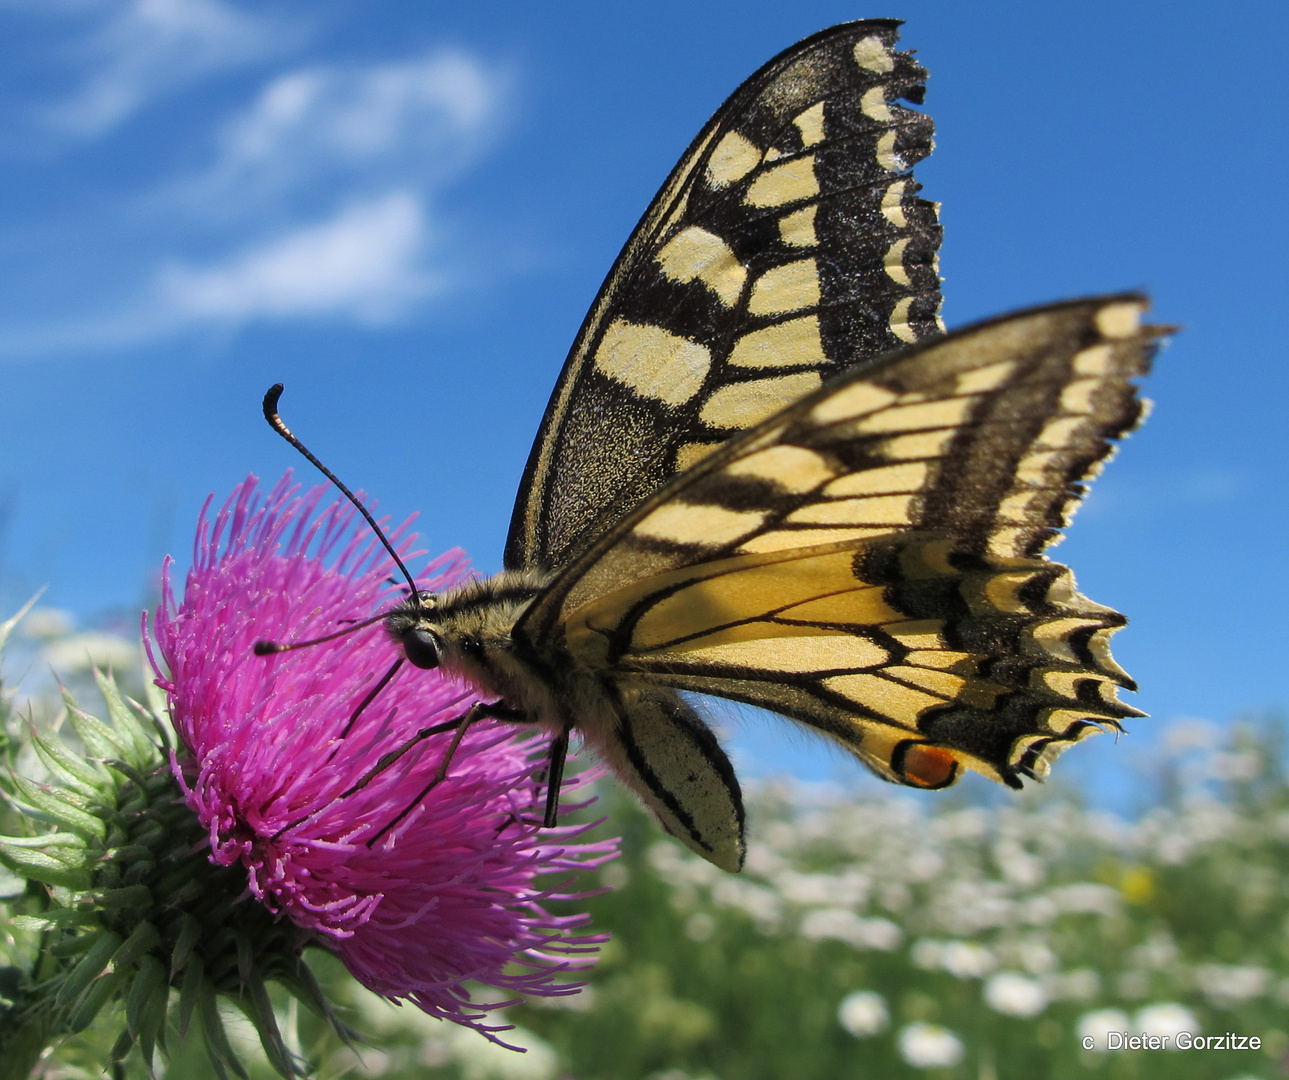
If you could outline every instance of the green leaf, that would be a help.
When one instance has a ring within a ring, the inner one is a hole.
[[[122,790],[122,797],[118,802],[117,808],[122,814],[132,818],[146,810],[148,806],[148,798],[136,783],[131,783]],[[105,764],[110,768],[121,770],[123,763],[116,759],[106,759]]]
[[[71,1033],[75,1034],[86,1029],[125,981],[125,972],[121,970],[112,970],[102,975],[92,983],[74,1007],[68,1026]]]
[[[89,754],[93,757],[102,759],[121,758],[129,760],[131,749],[124,740],[120,739],[110,726],[99,719],[81,710],[69,692],[64,690],[63,699],[68,711],[70,722]]]
[[[121,1031],[109,1054],[111,1061],[120,1062],[128,1055],[134,1044],[135,1038],[128,1028]]]
[[[133,843],[151,846],[164,839],[166,835],[166,829],[161,823],[155,820],[147,820],[134,831],[131,838]]]
[[[165,798],[172,800],[179,798],[181,793],[167,761],[146,774],[142,786],[151,800],[158,800]]]
[[[204,965],[200,956],[191,956],[186,964],[180,990],[178,1030],[181,1037],[186,1035],[202,987],[205,983]]]
[[[106,854],[107,858],[118,864],[131,864],[143,861],[155,864],[156,854],[152,847],[142,844],[133,843],[110,849]]]
[[[108,966],[123,940],[120,934],[109,930],[103,930],[94,935],[93,943],[85,955],[64,978],[55,998],[56,1005],[63,1006],[76,999]]]
[[[163,894],[168,897],[168,902],[171,907],[183,907],[200,898],[205,891],[202,883],[195,879],[190,879],[177,888],[171,888]]]
[[[74,870],[82,868],[90,870],[93,860],[86,846],[60,845],[49,845],[43,848],[35,849],[22,845],[10,845],[6,842],[0,842],[0,854],[8,854],[11,850],[14,861],[34,856],[43,856],[58,866]],[[80,896],[77,892],[74,899]]]
[[[40,760],[67,783],[88,797],[101,797],[111,790],[111,781],[98,767],[76,754],[58,737],[45,738],[33,728],[29,728],[29,737]]]
[[[146,718],[154,736],[154,741],[159,748],[163,759],[168,759],[170,752],[179,748],[179,743],[170,718],[169,702],[165,693],[155,682],[156,677],[149,664],[145,664],[144,673],[144,702],[140,703],[132,699],[127,699],[134,708]]]
[[[97,932],[103,928],[95,924],[91,929],[95,932],[88,934],[76,934],[51,943],[47,949],[48,953],[55,958],[64,959],[81,955],[88,951],[97,939]]]
[[[265,983],[257,970],[252,970],[246,980],[246,994],[243,1005],[250,1019],[255,1026],[266,1054],[270,1062],[279,1073],[290,1080],[297,1075],[291,1055],[282,1038]]]
[[[179,740],[170,724],[169,712],[153,713],[152,709],[142,705],[131,697],[130,704],[142,711],[147,718],[152,730],[153,739],[160,748],[161,760],[169,760],[171,752],[179,749]]]
[[[99,907],[114,910],[139,908],[144,910],[153,904],[152,890],[145,884],[136,884],[117,888],[101,889],[88,894],[88,898]]]
[[[202,937],[202,927],[199,921],[190,914],[185,913],[180,916],[180,930],[171,955],[170,980],[174,980],[179,973],[185,969],[193,949]]]
[[[70,867],[43,851],[25,850],[0,843],[0,856],[9,867],[26,877],[49,885],[60,886],[75,890],[84,890],[91,884],[91,878],[87,869]]]
[[[119,969],[130,967],[161,943],[161,936],[154,924],[146,920],[140,922],[126,939],[114,958],[114,964]]]
[[[84,839],[72,833],[62,832],[52,832],[30,837],[0,836],[0,844],[11,847],[41,849],[55,847],[75,848],[82,851],[87,847]]]
[[[143,788],[147,783],[149,774],[137,768],[129,762],[116,758],[106,758],[103,763],[109,768],[123,775],[139,788]],[[146,806],[147,800],[146,793],[142,791],[135,791],[134,800]],[[122,805],[122,809],[128,811],[130,807]]]
[[[17,625],[33,607],[45,590],[43,586],[15,615],[0,624],[0,652],[6,646],[8,638]]]
[[[55,822],[89,839],[100,841],[106,836],[107,827],[104,821],[76,805],[81,799],[65,789],[47,788],[21,776],[15,776],[14,782],[24,802]]]
[[[151,670],[151,665],[147,664],[144,671],[144,694],[146,707],[155,722],[161,717],[169,717],[169,703],[166,693],[156,684],[155,675]]]
[[[312,970],[302,957],[297,957],[294,971],[277,976],[277,981],[308,1007],[327,1021],[342,1041],[352,1049],[356,1049],[361,1040],[360,1036],[335,1014]]]
[[[126,759],[138,769],[149,769],[160,762],[160,753],[158,747],[149,737],[139,718],[123,699],[114,678],[95,669],[94,676],[108,709],[109,716],[116,728],[119,735],[129,740],[132,753]]]
[[[254,953],[250,940],[243,934],[234,932],[234,938],[236,950],[239,982],[240,985],[245,986],[251,977],[254,969]]]
[[[86,927],[96,925],[98,916],[91,908],[54,908],[38,915],[15,915],[10,920],[10,924],[18,929],[34,932],[68,929],[74,927]]]
[[[204,1033],[213,1064],[225,1066],[242,1080],[247,1080],[247,1072],[234,1051],[219,1013],[217,996],[214,986],[208,981],[204,981],[198,996],[198,1007]]]
[[[307,1007],[317,1015],[326,1017],[329,1005],[316,978],[302,960],[298,963],[296,971],[278,976],[277,980]]]
[[[130,1031],[137,1036],[143,1031],[152,1001],[153,996],[159,994],[165,997],[168,993],[168,986],[165,975],[165,968],[155,956],[149,954],[140,958],[135,976],[127,997],[126,1006],[127,1023]]]
[[[162,975],[159,989],[150,996],[145,1005],[139,1022],[138,1039],[145,1062],[150,1069],[156,1046],[160,1046],[165,1051],[166,1027],[166,1020],[169,998],[169,988],[164,978],[164,969],[160,964]]]

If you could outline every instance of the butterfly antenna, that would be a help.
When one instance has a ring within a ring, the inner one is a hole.
[[[370,618],[355,622],[343,629],[317,638],[288,643],[281,643],[263,640],[256,641],[253,647],[254,654],[258,656],[267,656],[322,644],[345,636],[381,621],[387,617],[388,612],[383,612]]]
[[[371,514],[353,492],[311,452],[304,445],[283,422],[277,410],[277,406],[285,384],[278,383],[273,385],[267,392],[263,400],[264,416],[272,428],[336,486],[362,515],[393,560],[409,585],[413,602],[419,607],[419,590],[413,577]]]

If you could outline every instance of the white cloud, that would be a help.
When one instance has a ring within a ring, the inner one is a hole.
[[[329,220],[303,226],[243,251],[219,264],[202,268],[172,264],[163,270],[158,283],[164,306],[179,323],[205,320],[244,321],[256,318],[349,317],[368,323],[388,322],[398,317],[413,303],[434,291],[439,283],[420,267],[427,239],[426,220],[418,197],[401,189],[374,200],[351,203]]]
[[[243,209],[261,200],[339,184],[389,183],[392,177],[423,186],[445,176],[488,140],[503,92],[504,78],[461,50],[441,50],[414,59],[361,66],[311,66],[280,74],[266,85],[249,108],[226,124],[220,136],[214,162],[205,172],[180,187],[186,203],[207,208]]]
[[[183,143],[184,172],[175,168],[165,116],[160,131],[149,115],[124,128],[122,122],[159,96],[223,69],[297,45],[289,28],[276,39],[257,9],[239,0],[39,0],[53,5],[81,35],[62,49],[81,60],[83,84],[54,114],[65,132],[109,138],[144,170],[133,190],[119,198],[107,191],[94,216],[77,225],[77,236],[98,259],[78,266],[62,296],[51,286],[48,303],[27,305],[32,317],[0,326],[0,360],[78,351],[125,348],[192,330],[257,321],[334,320],[384,326],[411,314],[419,302],[446,289],[456,265],[469,264],[471,256],[430,250],[430,207],[496,139],[510,94],[508,71],[462,48],[443,48],[359,62],[338,60],[275,67],[275,74],[243,73],[224,87],[241,99],[209,127],[206,162],[192,164],[195,130]],[[51,261],[64,249],[49,244]]]
[[[285,34],[283,28],[240,11],[221,0],[116,0],[103,6],[109,11],[98,28],[72,49],[91,70],[77,93],[45,112],[47,121],[73,136],[94,137],[110,131],[157,96],[206,74],[265,56],[281,47]]]
[[[213,165],[174,193],[183,212],[212,219],[255,219],[259,231],[230,254],[206,266],[170,261],[157,276],[159,304],[171,327],[195,322],[261,319],[347,318],[371,324],[392,322],[444,284],[442,271],[432,275],[426,268],[427,227],[424,209],[440,186],[490,139],[504,94],[505,78],[462,50],[441,50],[410,59],[362,65],[316,65],[283,73],[269,82],[246,110],[225,125]],[[342,206],[322,221],[306,207]]]

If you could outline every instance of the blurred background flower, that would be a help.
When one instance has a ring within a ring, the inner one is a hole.
[[[865,1038],[877,1035],[885,1031],[890,1025],[890,1015],[885,999],[878,993],[871,991],[855,991],[843,998],[838,1007],[837,1015],[842,1027],[857,1038]]]
[[[1026,1018],[1041,1014],[1048,1004],[1048,997],[1041,983],[1032,978],[1010,971],[997,973],[985,982],[983,994],[985,1002],[997,1012],[1010,1016]]]
[[[963,1059],[965,1047],[961,1039],[951,1031],[938,1025],[916,1022],[905,1027],[899,1032],[898,1043],[900,1054],[908,1064],[918,1069],[946,1068],[956,1065]]]

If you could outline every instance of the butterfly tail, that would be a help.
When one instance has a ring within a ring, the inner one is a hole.
[[[745,856],[743,803],[735,772],[711,729],[679,695],[664,689],[623,688],[619,696],[617,721],[612,734],[599,749],[622,780],[641,798],[667,831],[704,858],[728,872],[738,872]]]

